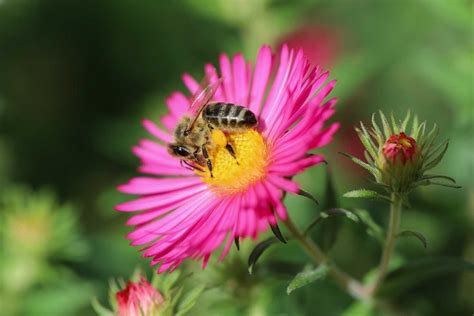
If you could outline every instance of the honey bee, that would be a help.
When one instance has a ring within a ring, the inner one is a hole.
[[[212,168],[212,162],[209,155],[215,150],[217,146],[212,139],[211,134],[214,129],[218,129],[226,135],[233,132],[241,132],[256,127],[258,122],[254,113],[242,106],[230,103],[216,102],[218,103],[209,103],[223,79],[220,79],[213,84],[209,85],[196,96],[190,106],[190,112],[195,114],[183,116],[177,125],[174,131],[174,142],[167,145],[170,154],[180,159],[188,168],[204,172],[204,168],[208,167],[211,177],[213,177]],[[233,146],[227,141],[225,148],[238,164]]]

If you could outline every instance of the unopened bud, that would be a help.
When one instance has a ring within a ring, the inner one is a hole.
[[[404,164],[409,161],[413,161],[414,157],[417,153],[417,144],[414,138],[408,136],[403,132],[390,136],[383,146],[383,153],[386,158],[394,163],[400,161]]]

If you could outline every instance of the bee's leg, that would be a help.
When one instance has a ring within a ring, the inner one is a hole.
[[[204,170],[203,169],[184,160],[181,160],[181,164],[183,167],[189,170],[195,171],[196,170],[201,171],[199,172],[204,172]],[[183,162],[186,165],[184,166],[183,166]]]
[[[236,160],[237,164],[239,164],[238,159],[237,161],[236,155],[234,149],[230,143],[227,143],[225,147],[226,149],[232,157]]]
[[[187,164],[189,163],[185,163],[184,160],[180,160],[180,163],[181,167],[185,168],[185,169],[193,171],[194,169],[192,167]]]
[[[202,147],[201,147],[204,158],[207,160],[207,166],[210,172],[211,179],[212,177],[213,179],[212,167],[212,163],[210,159],[209,160],[209,155],[205,146],[204,144]]]

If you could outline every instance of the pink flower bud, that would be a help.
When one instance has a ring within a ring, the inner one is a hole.
[[[118,316],[130,316],[153,315],[160,307],[164,301],[162,295],[143,278],[142,277],[139,283],[129,282],[124,290],[116,292],[116,297],[118,305]]]
[[[393,135],[388,138],[383,147],[383,153],[386,158],[394,162],[398,159],[400,159],[404,165],[407,161],[411,161],[417,152],[417,145],[415,139],[406,135],[403,131],[399,134]]]

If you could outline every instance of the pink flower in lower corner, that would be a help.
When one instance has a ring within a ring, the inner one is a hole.
[[[118,316],[131,316],[154,315],[159,315],[159,310],[164,301],[163,296],[142,277],[140,281],[136,283],[136,282],[129,281],[124,289],[116,293],[117,307]]]
[[[299,184],[290,178],[308,168],[324,161],[322,156],[308,152],[329,143],[338,127],[337,122],[325,127],[325,123],[334,113],[335,99],[324,101],[335,85],[335,80],[325,84],[329,74],[310,64],[302,51],[295,51],[283,46],[277,64],[269,46],[263,46],[259,52],[254,67],[239,54],[230,59],[225,53],[220,56],[219,74],[211,64],[205,65],[205,73],[211,84],[222,78],[211,102],[223,102],[241,105],[254,113],[258,120],[258,125],[254,128],[225,133],[226,141],[234,147],[234,158],[223,145],[215,146],[209,153],[212,164],[212,176],[204,164],[201,171],[184,168],[178,159],[168,153],[167,144],[173,142],[173,132],[177,124],[190,106],[190,98],[179,92],[173,93],[166,101],[170,113],[161,118],[161,127],[148,120],[144,120],[144,127],[157,139],[153,140],[144,139],[132,150],[142,161],[140,172],[150,175],[134,178],[118,188],[122,192],[139,195],[138,199],[118,205],[116,210],[137,213],[126,222],[136,227],[128,236],[133,245],[143,245],[144,256],[153,258],[151,265],[160,264],[159,272],[176,269],[185,258],[202,259],[204,267],[213,252],[223,245],[220,260],[226,256],[235,238],[256,237],[270,226],[287,219],[287,211],[282,201],[285,192],[300,193]],[[191,95],[196,95],[200,87],[192,77],[185,73],[183,80]],[[213,131],[212,138],[219,139],[216,135]]]

